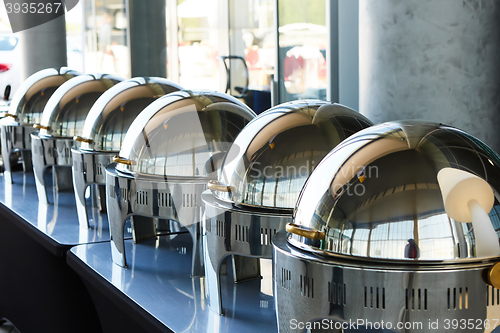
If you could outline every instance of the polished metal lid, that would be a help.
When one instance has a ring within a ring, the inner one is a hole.
[[[316,100],[306,100],[282,104],[270,109],[252,121],[238,136],[225,158],[219,178],[219,182],[228,189],[215,192],[218,199],[238,205],[279,209],[292,209],[306,180],[316,166],[328,152],[348,137],[359,131],[372,125],[370,121],[359,113],[342,105]]]
[[[455,261],[472,260],[500,255],[500,248],[498,242],[499,221],[500,156],[478,139],[459,129],[436,123],[421,121],[399,121],[381,124],[364,130],[352,136],[330,152],[314,171],[301,192],[294,215],[294,224],[287,227],[291,244],[322,254],[353,259],[414,262]],[[482,204],[481,208],[471,206],[476,200]]]
[[[40,124],[35,124],[34,127],[40,129],[40,135],[47,135],[65,137],[73,137],[81,134],[85,120],[91,108],[97,99],[107,90],[123,79],[107,74],[87,74],[75,77],[62,84],[53,94],[48,101],[43,111]]]
[[[150,77],[137,77],[117,84],[101,95],[94,104],[88,114],[83,127],[82,135],[74,139],[81,142],[80,148],[104,151],[119,151],[121,147],[123,139],[130,125],[141,111],[153,101],[169,93],[183,89],[174,83],[164,78]]]
[[[31,125],[40,123],[41,115],[46,104],[54,92],[64,83],[80,74],[62,66],[60,69],[51,68],[42,70],[35,73],[25,80],[14,94],[8,113],[11,119],[15,120],[21,123]]]
[[[250,120],[255,117],[255,113],[245,105],[236,99],[226,94],[208,91],[195,91],[184,90],[168,94],[158,99],[145,108],[133,122],[125,135],[119,157],[115,158],[118,170],[122,172],[164,176],[205,177],[213,175],[217,168],[214,164],[214,159],[221,158],[227,150],[230,144]]]

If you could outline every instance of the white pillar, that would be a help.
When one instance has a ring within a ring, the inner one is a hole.
[[[466,1],[446,0],[360,0],[360,111],[375,123],[399,119],[425,119],[440,122],[461,128],[484,141],[494,149],[500,152],[500,135],[498,130],[500,105],[500,12],[500,3],[496,0],[470,0]]]

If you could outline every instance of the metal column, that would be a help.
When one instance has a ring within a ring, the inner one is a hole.
[[[31,75],[43,69],[50,68],[58,68],[62,66],[67,66],[66,26],[64,15],[41,25],[20,32],[20,38],[19,40],[21,52],[21,80],[24,80]],[[20,16],[20,19],[30,19],[26,16]]]
[[[498,111],[500,107],[500,15],[500,2],[494,0],[444,1],[424,0],[363,0],[359,2],[360,12],[360,111],[375,123],[399,119],[425,119],[455,126],[468,132],[482,140],[496,150],[500,151],[500,136],[498,130]]]
[[[153,76],[166,77],[167,63],[166,44],[167,40],[166,33],[166,4],[165,0],[148,1],[146,4],[143,0],[129,0],[129,14],[131,65],[131,71],[132,77],[143,76]]]

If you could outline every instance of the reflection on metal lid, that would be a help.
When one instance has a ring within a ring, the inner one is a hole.
[[[372,125],[370,121],[357,112],[341,105],[322,101],[307,100],[282,104],[265,112],[251,122],[238,136],[225,158],[219,181],[229,186],[233,191],[215,192],[219,199],[249,206],[277,208],[293,208],[304,183],[316,166],[327,153],[345,139],[357,132]]]
[[[122,80],[114,76],[103,74],[88,74],[75,77],[62,84],[54,93],[45,106],[40,123],[40,135],[47,135],[69,137],[81,135],[84,122],[90,109],[98,98],[108,89]]]
[[[215,172],[214,159],[220,159],[239,132],[255,115],[247,106],[230,96],[216,92],[183,90],[171,93],[153,102],[142,111],[132,124],[123,141],[120,157],[132,162],[117,164],[118,171],[153,175],[170,176],[205,177]]]
[[[59,70],[52,68],[42,70],[32,75],[22,83],[13,97],[9,113],[16,116],[16,120],[22,123],[29,124],[35,124],[40,123],[41,115],[46,104],[52,95],[62,84],[78,75],[78,73],[62,66]]]
[[[481,257],[481,245],[497,248],[499,244],[479,244],[473,223],[461,223],[452,219],[445,211],[442,193],[437,176],[440,170],[448,168],[462,170],[473,177],[478,177],[488,183],[495,193],[494,207],[490,210],[488,223],[480,228],[490,228],[493,234],[500,229],[498,190],[500,186],[500,157],[482,142],[459,129],[439,124],[420,121],[402,121],[387,123],[369,128],[354,135],[334,149],[317,167],[302,190],[294,216],[294,223],[315,230],[325,231],[326,237],[321,241],[315,241],[291,233],[289,240],[295,245],[332,254],[361,258],[421,261],[467,259]],[[365,178],[360,181],[359,173]]]
[[[133,121],[141,111],[158,98],[169,93],[182,89],[181,87],[163,78],[150,77],[146,78],[138,77],[120,83],[109,89],[99,97],[90,110],[83,127],[81,148],[86,149],[92,149],[104,151],[119,151],[126,132]]]

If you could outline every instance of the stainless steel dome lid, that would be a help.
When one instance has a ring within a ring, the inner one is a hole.
[[[14,94],[8,113],[10,120],[14,119],[23,124],[33,125],[40,122],[42,113],[45,106],[51,96],[62,84],[80,74],[66,67],[61,67],[60,69],[50,68],[39,71],[33,74],[25,80]]]
[[[124,139],[118,160],[117,170],[125,173],[144,174],[162,176],[203,177],[211,176],[217,168],[214,164],[217,159],[221,159],[231,143],[238,134],[256,115],[253,111],[235,98],[225,94],[209,91],[197,91],[183,90],[166,95],[156,100],[143,110],[131,125]]]
[[[140,112],[153,101],[162,96],[172,92],[181,90],[182,88],[176,84],[166,79],[157,77],[137,77],[119,83],[109,89],[99,97],[90,110],[84,124],[81,137],[74,138],[81,143],[80,149],[107,151],[119,151],[121,147],[123,138],[130,125]]]
[[[371,121],[359,113],[342,105],[318,100],[304,100],[281,104],[265,112],[252,121],[238,136],[225,157],[219,178],[222,188],[227,187],[225,191],[214,191],[218,199],[238,205],[274,209],[293,209],[302,187],[314,168],[331,149],[353,134],[372,125]]]
[[[86,74],[72,78],[60,86],[54,93],[46,104],[42,115],[40,124],[35,124],[34,127],[40,129],[40,135],[43,136],[72,137],[81,134],[85,120],[91,108],[97,99],[107,90],[122,80],[122,79],[112,75],[104,74]]]
[[[500,157],[480,140],[458,129],[441,124],[422,121],[399,121],[378,125],[364,130],[352,136],[337,147],[318,165],[301,192],[294,214],[294,224],[286,227],[289,233],[288,241],[293,245],[321,254],[353,259],[391,261],[439,263],[446,261],[472,261],[478,258],[490,258],[500,254],[498,241],[499,219]],[[483,209],[482,217],[457,217],[456,209],[469,210],[472,199],[480,201]]]

